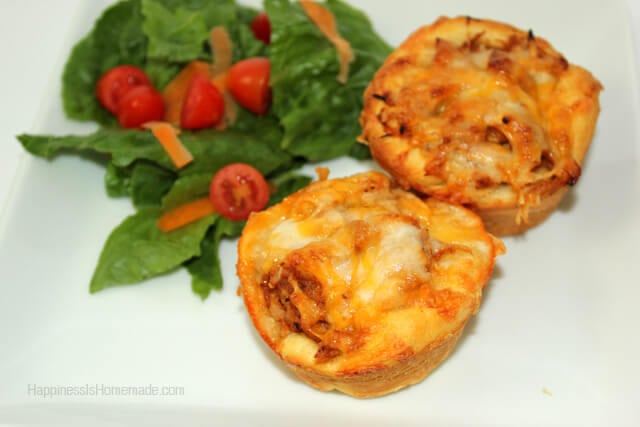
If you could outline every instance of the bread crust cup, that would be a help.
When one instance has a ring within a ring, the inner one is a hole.
[[[504,245],[486,231],[479,217],[465,208],[433,199],[423,200],[399,187],[381,172],[374,171],[342,178],[317,181],[274,206],[250,217],[239,241],[237,271],[246,308],[260,336],[296,375],[313,387],[326,391],[335,389],[356,397],[380,396],[421,381],[450,354],[468,321],[479,309],[483,289],[492,272],[496,255],[503,253]]]
[[[570,63],[543,38],[503,23],[466,17],[441,17],[431,25],[418,29],[388,57],[367,88],[360,120],[363,130],[359,140],[369,146],[376,161],[396,178],[403,187],[471,208],[484,219],[488,231],[498,236],[518,234],[542,222],[557,206],[570,186],[576,183],[581,173],[581,165],[591,142],[599,112],[599,94],[603,86],[589,71]]]

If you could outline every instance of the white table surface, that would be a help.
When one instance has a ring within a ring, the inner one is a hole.
[[[48,72],[50,65],[58,61],[61,56],[67,54],[63,48],[67,31],[75,16],[74,12],[83,0],[57,0],[51,3],[40,0],[0,0],[0,55],[3,64],[0,71],[0,216],[4,209],[20,159],[27,155],[14,137],[19,133],[41,131],[37,127],[41,104],[48,84],[59,77]],[[636,59],[640,56],[640,0],[627,0],[634,31]],[[602,7],[606,7],[605,0]]]

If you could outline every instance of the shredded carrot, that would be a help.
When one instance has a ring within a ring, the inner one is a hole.
[[[210,79],[211,83],[222,93],[228,90],[227,83],[227,75],[225,72],[224,74],[220,74],[215,76]]]
[[[229,92],[226,83],[227,74],[233,62],[233,45],[230,37],[227,31],[224,27],[214,27],[210,32],[209,39],[214,59],[211,69],[212,70],[211,81],[218,89],[222,93],[225,103],[224,119],[215,128],[222,130],[236,122],[237,114],[237,104]]]
[[[233,56],[233,45],[230,36],[224,27],[219,26],[212,28],[209,34],[210,38],[210,43],[214,58],[212,69],[212,73],[214,76],[218,74],[226,73],[232,64]]]
[[[189,224],[214,213],[215,211],[209,197],[206,196],[183,204],[166,212],[158,219],[157,224],[158,228],[165,232],[171,231]]]
[[[223,131],[227,126],[231,126],[236,121],[238,108],[235,100],[228,89],[227,82],[227,74],[225,73],[217,76],[211,79],[212,84],[217,88],[223,96],[225,104],[224,119],[215,128]]]
[[[315,171],[317,175],[319,181],[324,181],[328,179],[330,173],[330,169],[327,167],[322,167],[320,166],[315,168]]]
[[[143,125],[144,128],[149,129],[160,143],[176,167],[179,169],[190,163],[193,159],[192,155],[182,143],[178,137],[179,132],[172,124],[165,122],[148,122]]]
[[[348,77],[350,64],[354,59],[354,55],[351,47],[348,41],[342,38],[338,30],[334,15],[329,9],[310,0],[300,0],[300,4],[307,15],[323,34],[335,47],[339,56],[340,68],[339,73],[337,78],[340,83],[346,83]]]
[[[190,84],[194,76],[199,75],[210,78],[211,72],[209,63],[202,61],[192,61],[185,66],[167,85],[163,90],[162,94],[165,104],[165,121],[179,126],[184,99]]]

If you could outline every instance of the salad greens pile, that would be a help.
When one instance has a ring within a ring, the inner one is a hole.
[[[267,45],[256,39],[250,28],[250,21],[260,12],[230,0],[123,0],[106,9],[86,36],[75,45],[66,63],[62,78],[62,101],[65,114],[71,119],[95,122],[101,126],[95,132],[85,135],[18,135],[18,139],[31,154],[50,159],[61,153],[95,152],[105,160],[105,189],[110,197],[130,197],[136,211],[114,229],[105,243],[90,284],[91,293],[110,287],[137,283],[184,266],[191,275],[192,290],[204,300],[211,291],[223,287],[218,247],[222,237],[238,237],[245,222],[228,220],[215,214],[173,231],[163,232],[155,225],[162,212],[207,194],[212,176],[225,165],[239,161],[252,165],[266,177],[276,190],[268,203],[272,204],[309,183],[311,178],[295,173],[302,164],[348,155],[363,159],[369,155],[367,147],[355,143],[360,130],[358,122],[364,89],[391,49],[374,31],[366,15],[340,0],[327,0],[324,4],[334,13],[341,35],[351,43],[355,56],[346,85],[337,81],[339,62],[334,47],[307,17],[299,4],[286,0],[264,0],[264,8],[271,22],[271,43]],[[162,147],[148,131],[121,129],[112,115],[100,105],[95,95],[95,85],[102,74],[116,65],[128,64],[140,67],[152,78],[155,87],[162,88],[189,62],[196,59],[212,61],[212,52],[208,42],[209,29],[221,25],[227,28],[233,43],[234,61],[255,56],[269,57],[271,64],[272,107],[266,116],[257,116],[240,108],[237,121],[225,130],[182,131],[180,138],[195,160],[180,170],[176,169]]]

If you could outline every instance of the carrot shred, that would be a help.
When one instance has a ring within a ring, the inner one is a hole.
[[[211,83],[222,93],[228,90],[227,81],[227,75],[228,74],[224,73],[215,76],[210,79]]]
[[[171,160],[178,169],[180,169],[193,161],[193,156],[183,144],[178,137],[179,131],[171,124],[167,122],[148,122],[143,125],[143,128],[150,129],[153,134],[167,153]]]
[[[325,167],[320,166],[315,168],[315,171],[319,181],[324,181],[328,179],[330,173],[330,169],[327,167]]]
[[[182,204],[162,214],[157,223],[158,228],[164,232],[168,232],[179,228],[189,224],[214,213],[215,211],[211,202],[208,196],[207,196]]]
[[[338,54],[340,66],[339,73],[337,79],[342,84],[346,83],[348,77],[350,64],[354,59],[353,51],[349,42],[342,37],[338,30],[335,18],[331,11],[327,8],[310,0],[299,0],[304,11],[311,20],[322,33],[335,47]]]
[[[225,104],[224,118],[215,128],[219,130],[224,130],[228,126],[233,125],[237,119],[238,106],[235,100],[228,89],[227,82],[227,73],[223,73],[211,79],[212,84],[220,91],[223,96]]]
[[[209,39],[214,58],[212,69],[212,73],[214,76],[219,74],[226,73],[232,65],[233,57],[233,45],[230,37],[227,31],[224,27],[218,26],[212,28],[209,34]]]
[[[216,126],[216,129],[222,130],[234,124],[237,118],[237,105],[235,101],[228,90],[226,82],[227,74],[233,63],[233,46],[232,41],[227,31],[224,27],[213,27],[209,34],[209,41],[213,53],[214,61],[211,67],[211,82],[216,86],[223,96],[225,103],[224,119]]]
[[[194,76],[201,75],[207,78],[211,76],[210,64],[204,61],[192,61],[185,66],[167,85],[163,90],[162,94],[165,104],[165,113],[164,120],[175,125],[179,125],[184,99],[190,84]]]

